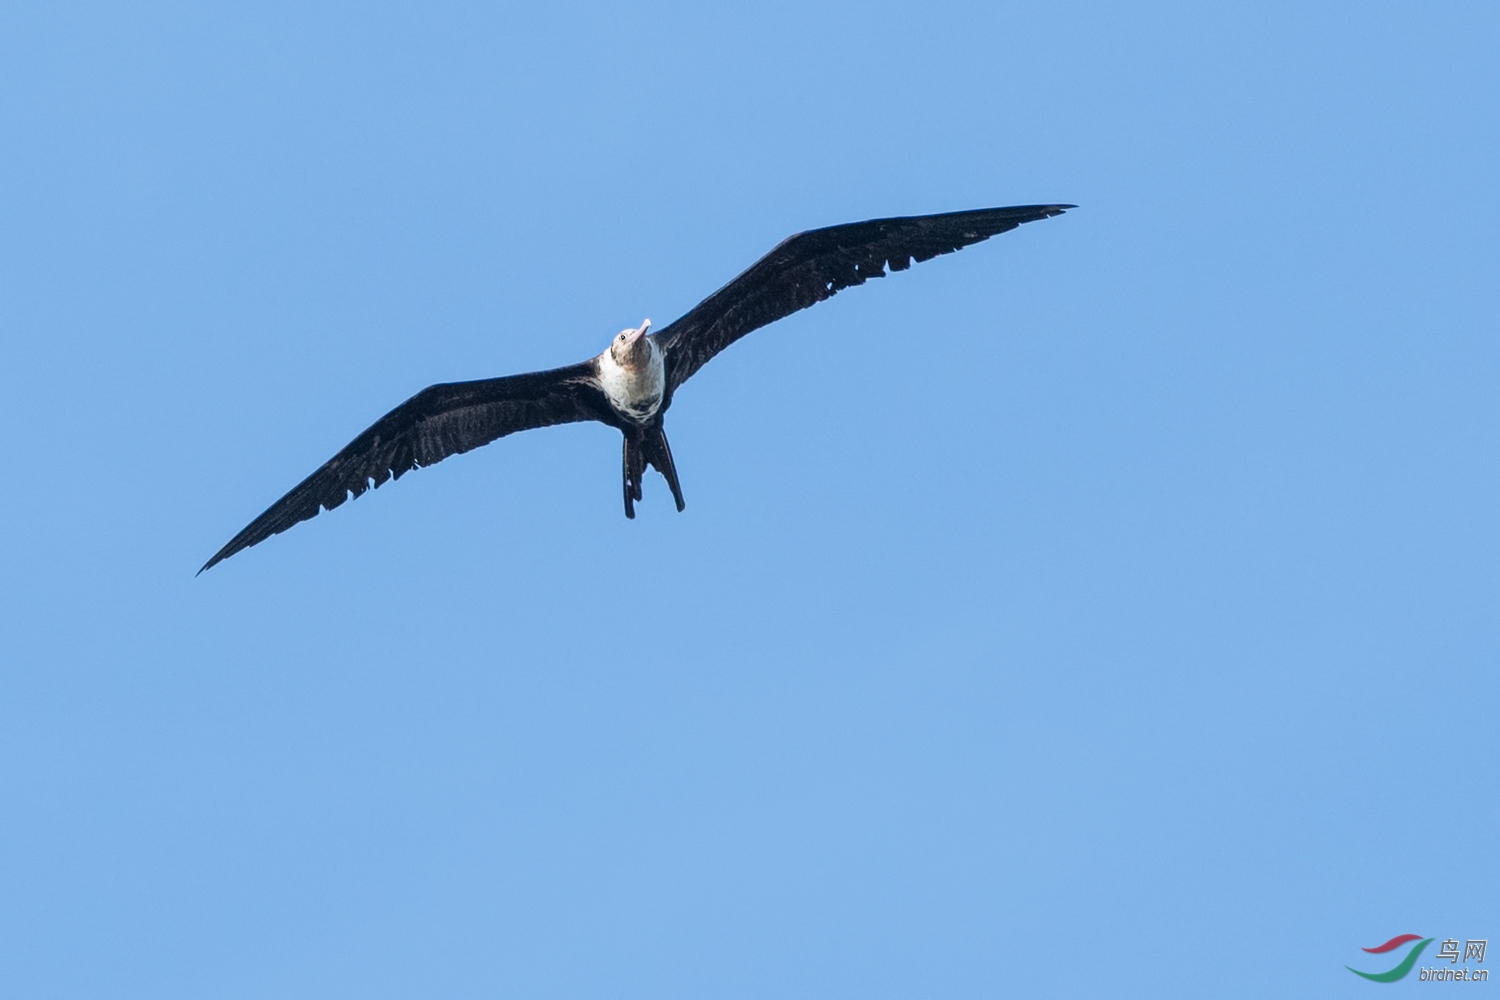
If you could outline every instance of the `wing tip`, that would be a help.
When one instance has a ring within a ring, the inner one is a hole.
[[[1000,227],[993,235],[1008,231],[1019,225],[1055,217],[1077,208],[1077,204],[1061,203],[1044,203],[1040,204],[1015,205],[942,213],[930,216],[908,217],[920,220],[954,220],[975,219],[980,226]]]
[[[1011,207],[992,210],[993,211],[1008,213],[1013,222],[1020,224],[1054,218],[1063,214],[1070,210],[1078,208],[1076,204],[1057,203],[1059,204],[1043,204]]]
[[[206,571],[234,554],[239,550],[232,547],[233,543],[220,550],[201,567],[195,574],[195,578],[202,575]]]

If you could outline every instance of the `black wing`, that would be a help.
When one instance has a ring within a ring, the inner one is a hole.
[[[747,333],[826,299],[841,290],[884,275],[886,266],[895,271],[965,247],[1029,222],[1061,214],[1074,205],[1036,205],[873,220],[808,231],[789,237],[740,275],[655,336],[666,353],[668,395],[713,357]]]
[[[204,565],[200,573],[234,554],[319,513],[321,509],[332,510],[346,501],[405,473],[473,449],[514,432],[589,419],[607,419],[608,405],[593,380],[593,361],[559,369],[494,379],[436,385],[426,388],[387,414],[242,530]]]

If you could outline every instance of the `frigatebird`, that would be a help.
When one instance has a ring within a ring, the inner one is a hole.
[[[666,328],[648,336],[650,321],[620,332],[599,356],[577,364],[542,372],[430,386],[389,412],[237,534],[203,566],[199,573],[241,551],[387,481],[519,431],[592,419],[619,429],[623,436],[623,493],[626,518],[634,518],[634,503],[642,499],[642,479],[649,464],[664,476],[679,512],[686,507],[662,422],[677,389],[715,355],[746,334],[872,278],[975,244],[1028,222],[1053,217],[1077,206],[1057,204],[1008,207],[872,220],[811,230],[787,238],[745,271]]]

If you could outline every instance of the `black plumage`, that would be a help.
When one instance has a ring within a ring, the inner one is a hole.
[[[667,349],[668,393],[676,389],[716,354],[751,331],[829,298],[841,290],[885,275],[887,266],[894,272],[1004,233],[1024,223],[1059,215],[1074,205],[1049,205],[1002,208],[873,220],[812,230],[789,237],[733,280],[656,335]]]
[[[674,323],[647,338],[660,356],[666,384],[659,405],[644,419],[616,408],[600,380],[604,356],[563,368],[501,378],[430,386],[388,413],[236,535],[200,569],[200,573],[228,557],[385,482],[518,431],[584,420],[597,420],[622,431],[624,500],[627,517],[633,517],[647,464],[658,469],[667,480],[679,512],[685,507],[662,420],[676,389],[709,360],[745,334],[865,281],[965,247],[1029,222],[1058,215],[1074,205],[1036,205],[873,220],[808,231],[790,237]]]

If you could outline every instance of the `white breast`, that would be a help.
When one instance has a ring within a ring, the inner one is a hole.
[[[645,422],[655,415],[661,403],[665,386],[663,355],[656,343],[648,340],[650,358],[645,364],[630,368],[619,365],[607,348],[598,358],[598,375],[600,386],[616,411],[622,415],[639,422]]]

